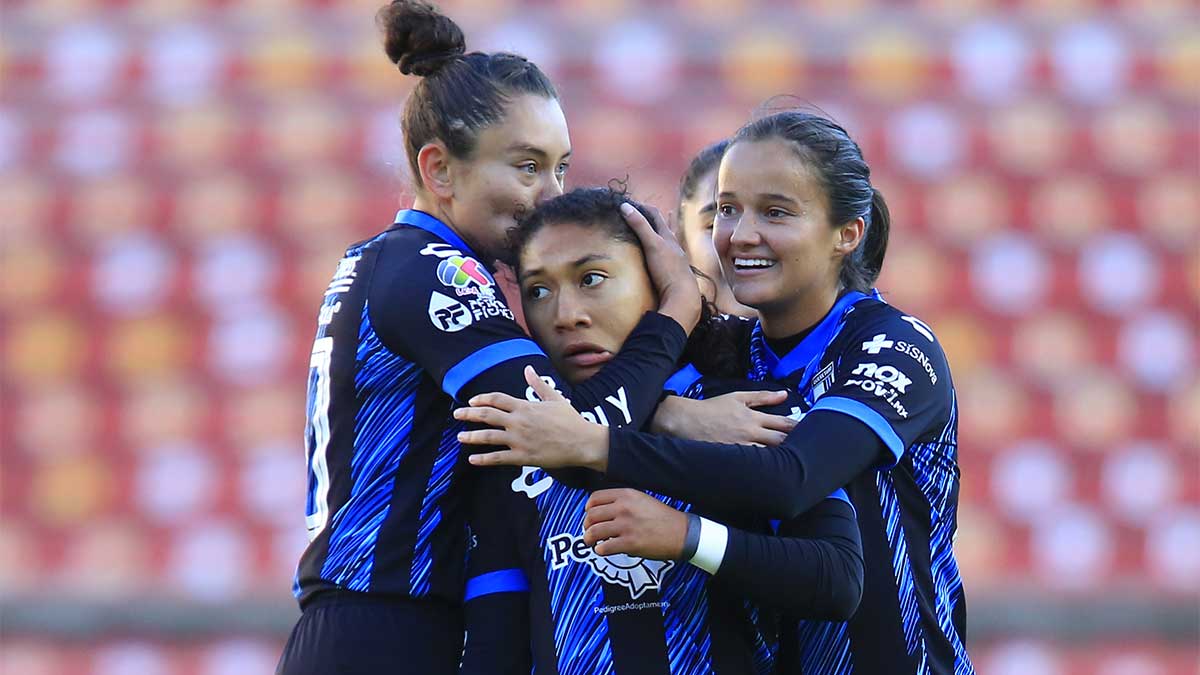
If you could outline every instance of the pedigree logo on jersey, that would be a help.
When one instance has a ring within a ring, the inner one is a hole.
[[[454,288],[459,295],[473,295],[477,294],[492,295],[494,282],[484,266],[473,258],[456,255],[442,260],[439,264],[437,270],[437,275],[442,284]]]
[[[592,572],[609,583],[622,586],[628,589],[632,599],[637,599],[648,590],[658,590],[667,571],[674,567],[674,561],[657,561],[620,554],[600,556],[584,541],[583,537],[565,533],[547,539],[548,549],[551,556],[551,569],[559,569],[571,562],[587,564]]]
[[[471,325],[474,320],[472,312],[461,302],[434,290],[431,294],[428,309],[428,314],[435,327],[444,332],[453,333],[464,329]]]

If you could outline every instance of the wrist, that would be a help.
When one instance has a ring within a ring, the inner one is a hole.
[[[588,423],[587,433],[580,444],[584,451],[583,463],[584,467],[600,473],[607,473],[608,464],[609,436],[609,429],[599,424]]]
[[[687,400],[675,395],[668,395],[659,404],[651,420],[650,431],[656,435],[671,436],[677,436],[677,413],[682,401]]]
[[[713,575],[717,574],[723,561],[728,543],[728,530],[726,526],[701,517],[697,547],[695,554],[688,559],[691,564]]]
[[[669,296],[663,298],[660,307],[659,312],[673,319],[683,328],[684,332],[690,334],[698,322],[700,314],[700,303],[695,301],[691,298],[678,298]]]

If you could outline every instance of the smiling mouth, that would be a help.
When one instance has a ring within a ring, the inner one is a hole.
[[[771,269],[776,265],[776,261],[764,258],[747,258],[737,257],[733,259],[735,271],[741,273],[751,273]]]

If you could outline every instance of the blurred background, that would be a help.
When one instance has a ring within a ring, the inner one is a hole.
[[[753,2],[747,0],[463,0],[439,5],[464,27],[470,48],[519,50],[545,68],[561,90],[575,149],[573,186],[629,175],[636,196],[671,209],[678,177],[695,150],[732,132],[772,94],[791,94],[839,119],[861,143],[893,211],[892,246],[880,287],[892,302],[932,323],[950,355],[961,405],[961,522],[957,549],[969,600],[969,645],[980,673],[995,675],[1179,675],[1198,672],[1200,632],[1200,380],[1197,374],[1200,276],[1200,10],[1192,0],[836,0]],[[343,246],[387,227],[408,188],[397,117],[411,81],[387,63],[372,21],[381,0],[5,0],[0,3],[0,364],[0,671],[6,675],[221,675],[270,673],[296,614],[289,583],[303,543],[303,396],[316,310]]]

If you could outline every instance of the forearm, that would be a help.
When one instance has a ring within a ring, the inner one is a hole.
[[[816,411],[805,418],[778,448],[709,443],[657,436],[626,429],[609,429],[607,446],[589,450],[589,468],[605,471],[609,480],[689,501],[701,508],[765,518],[793,519],[878,462],[886,448],[870,429],[850,417],[829,411]]]
[[[758,604],[780,610],[801,618],[842,621],[852,616],[861,598],[863,583],[863,562],[859,532],[852,508],[846,503],[828,499],[813,509],[824,512],[816,516],[820,521],[819,527],[810,530],[804,538],[757,534],[729,528],[727,546],[721,566],[714,578],[716,582]]]

